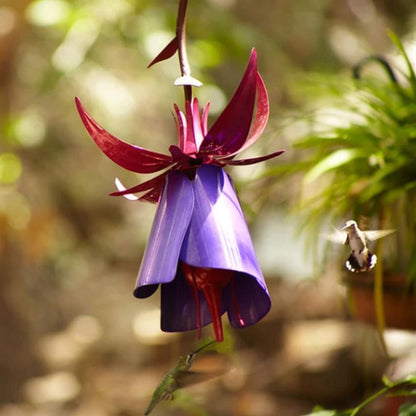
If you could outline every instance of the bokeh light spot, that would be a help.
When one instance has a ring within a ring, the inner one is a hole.
[[[49,26],[61,23],[61,22],[67,18],[71,9],[67,1],[60,0],[39,0],[37,1],[31,2],[26,11],[26,16],[29,21],[33,24],[37,26]]]
[[[18,156],[13,153],[4,153],[0,155],[0,183],[7,184],[13,183],[18,180],[22,172],[22,164]]]
[[[10,8],[8,7],[0,7],[0,37],[5,36],[9,34],[13,31],[16,26],[16,15],[14,11]]]
[[[39,114],[35,113],[29,113],[22,116],[16,123],[14,128],[16,137],[19,143],[25,146],[34,146],[40,144],[44,140],[46,132],[46,125],[44,120]]]

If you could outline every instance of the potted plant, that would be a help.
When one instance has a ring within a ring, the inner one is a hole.
[[[339,75],[334,83],[327,81],[329,94],[326,98],[332,109],[330,119],[323,117],[323,111],[315,112],[309,120],[309,133],[295,143],[300,159],[285,168],[287,174],[302,173],[301,228],[309,230],[313,242],[322,237],[322,229],[330,224],[343,225],[347,219],[367,218],[369,228],[393,228],[397,231],[387,238],[378,240],[374,248],[378,261],[374,269],[365,273],[345,272],[352,292],[357,295],[353,308],[358,317],[370,322],[376,322],[381,331],[386,326],[416,328],[416,309],[414,296],[405,296],[416,288],[416,78],[415,71],[401,42],[395,35],[391,33],[391,38],[405,67],[404,71],[395,70],[383,57],[372,56],[359,63],[354,70],[354,76],[341,81]],[[382,69],[381,76],[373,76],[368,73],[368,67],[371,62]],[[391,306],[389,301],[398,295],[399,306]],[[370,299],[376,302],[368,306],[363,302]],[[374,296],[367,295],[366,288],[373,290]],[[412,312],[405,311],[404,306],[412,308]],[[407,322],[401,323],[400,318],[407,318]],[[383,294],[382,288],[389,291]]]

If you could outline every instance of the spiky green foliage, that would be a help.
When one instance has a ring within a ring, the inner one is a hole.
[[[386,71],[387,76],[363,76],[362,72],[369,59],[356,68],[357,77],[344,80],[337,79],[335,83],[328,82],[329,101],[332,109],[331,118],[323,117],[324,111],[318,111],[312,118],[312,131],[296,143],[297,150],[304,149],[306,156],[290,168],[303,172],[303,189],[304,227],[316,232],[325,221],[339,222],[362,216],[376,219],[378,228],[396,228],[400,248],[397,252],[396,260],[412,279],[416,281],[416,94],[416,78],[414,70],[400,40],[393,33],[391,37],[405,63],[405,69],[399,80],[390,66],[382,57],[370,57]]]
[[[416,411],[416,407],[412,399],[416,394],[416,379],[415,375],[410,375],[403,379],[395,381],[391,381],[386,378],[383,378],[383,387],[357,405],[356,407],[346,410],[338,411],[340,410],[327,410],[317,406],[311,413],[303,416],[355,416],[361,412],[366,407],[379,398],[396,397],[409,398],[409,401],[403,400],[405,402],[399,407],[398,416],[414,416]]]

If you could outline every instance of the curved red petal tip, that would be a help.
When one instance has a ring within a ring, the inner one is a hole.
[[[118,190],[118,192],[121,192],[120,196],[121,195],[123,195],[126,199],[134,201],[137,201],[139,198],[135,195],[131,193],[127,193],[127,189],[118,178],[115,178],[115,184]]]
[[[248,165],[256,164],[276,157],[280,155],[286,151],[282,149],[267,155],[256,157],[255,158],[241,159],[233,160],[235,159],[218,159],[218,162],[225,164],[237,166]]]
[[[207,102],[206,106],[202,108],[201,119],[201,128],[204,138],[206,135],[208,130],[207,125],[208,127],[208,115],[210,106],[210,102]]]
[[[263,131],[268,121],[269,115],[269,101],[267,91],[263,80],[260,74],[257,71],[256,88],[257,99],[256,108],[256,112],[255,117],[253,122],[248,136],[244,144],[239,150],[240,151],[244,150],[250,146],[259,138]]]
[[[192,102],[192,106],[191,110],[192,114],[193,130],[194,140],[197,151],[198,151],[201,144],[204,139],[203,129],[202,127],[199,108],[199,103],[196,97]]]
[[[174,114],[175,123],[177,128],[178,143],[178,147],[183,150],[185,149],[185,145],[187,129],[187,122],[184,114],[180,111],[179,107],[175,104],[174,105],[175,112],[176,114],[176,118]]]
[[[251,146],[259,138],[263,131],[268,121],[269,115],[269,103],[267,91],[263,79],[257,71],[256,89],[257,97],[256,109],[256,113],[248,136],[245,141],[240,148],[231,153],[225,155],[225,159],[230,159],[237,155],[237,154]],[[258,163],[262,161],[262,160],[252,162],[248,163],[238,163],[241,164],[245,164]],[[274,157],[284,152],[285,151],[280,151],[280,153],[273,153]]]
[[[161,170],[169,166],[172,162],[171,157],[167,155],[154,152],[148,150],[128,143],[112,135],[99,125],[88,113],[77,96],[75,102],[82,121],[88,132],[99,148],[114,162],[120,166],[128,170],[139,173],[153,173]]]
[[[255,49],[253,48],[244,74],[232,98],[218,118],[208,131],[204,140],[201,145],[201,150],[218,149],[217,154],[225,156],[237,152],[244,145],[249,135],[256,98],[257,84],[257,54]]]
[[[112,192],[109,196],[125,196],[131,194],[139,193],[144,192],[151,190],[156,190],[162,187],[165,181],[166,176],[168,172],[165,172],[149,180],[138,185],[134,186],[130,188],[125,188],[124,186],[120,186],[121,183],[116,181],[116,185],[119,191]]]
[[[174,55],[178,49],[178,41],[176,35],[175,38],[171,41],[169,43],[152,61],[148,66],[147,68],[149,68],[155,64],[164,60],[168,59]]]

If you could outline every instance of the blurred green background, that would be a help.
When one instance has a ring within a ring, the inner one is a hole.
[[[79,96],[93,117],[114,135],[163,153],[177,139],[171,112],[174,102],[183,105],[183,91],[172,83],[180,75],[176,57],[146,70],[148,64],[174,35],[177,0],[0,0],[0,416],[41,415],[141,415],[154,387],[180,353],[192,351],[195,334],[176,335],[159,333],[158,295],[139,301],[131,293],[156,207],[107,196],[114,188],[114,176],[127,185],[135,185],[142,179],[114,165],[99,150],[85,132],[74,105],[74,96]],[[274,302],[271,314],[254,328],[229,332],[237,344],[232,377],[197,389],[195,398],[184,393],[176,403],[154,410],[154,414],[293,415],[308,412],[314,404],[348,407],[372,388],[386,364],[373,333],[349,321],[336,279],[332,276],[317,281],[312,258],[304,256],[302,238],[296,238],[297,216],[288,216],[297,188],[274,179],[255,181],[275,161],[259,166],[236,168],[232,171]],[[303,133],[292,119],[315,98],[304,90],[304,81],[312,75],[330,76],[349,73],[353,65],[369,54],[389,54],[392,48],[386,29],[394,30],[415,51],[416,3],[411,0],[190,0],[188,15],[188,49],[193,75],[205,84],[195,92],[202,104],[210,100],[213,119],[222,109],[241,79],[252,46],[258,50],[259,68],[270,94],[271,118],[263,138],[245,156],[287,148],[281,159],[287,162],[294,158],[290,142]],[[315,365],[314,378],[304,369]]]

